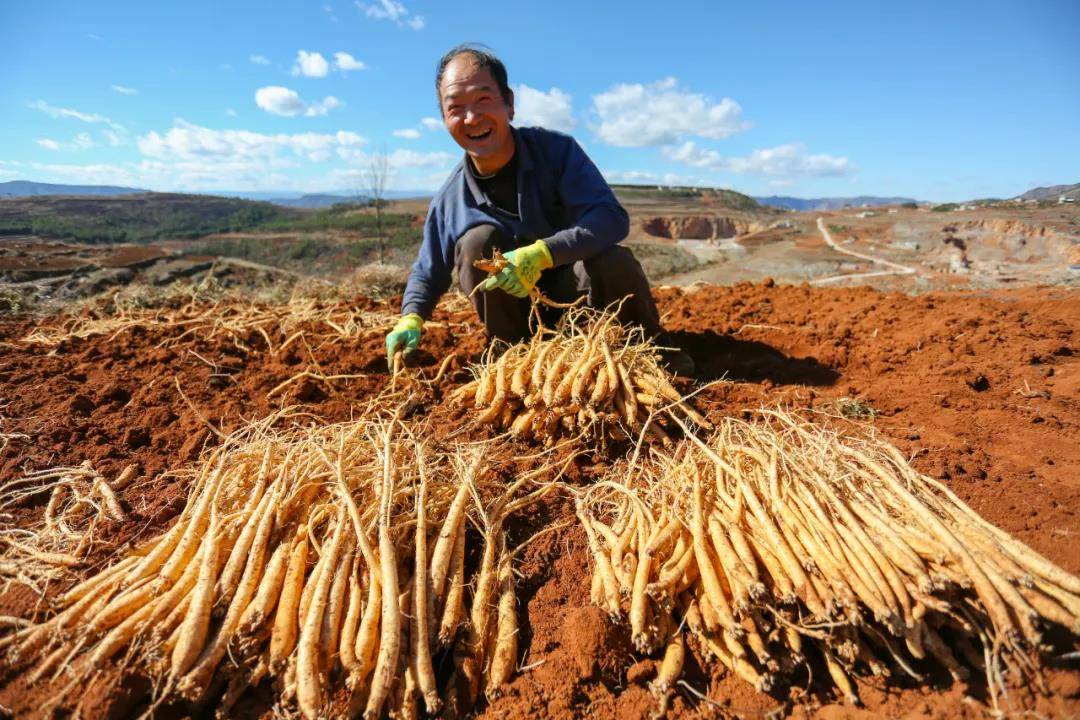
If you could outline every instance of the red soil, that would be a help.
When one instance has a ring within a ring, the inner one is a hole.
[[[1080,547],[1076,542],[1080,504],[1080,373],[1076,335],[1080,329],[1080,300],[1073,290],[1034,288],[983,293],[937,293],[914,297],[865,289],[812,289],[766,283],[658,293],[666,324],[697,360],[702,379],[728,378],[702,392],[697,402],[714,416],[749,412],[765,403],[818,409],[840,398],[857,398],[875,412],[874,428],[914,458],[917,468],[948,483],[973,508],[1072,573],[1080,574]],[[121,493],[133,519],[110,530],[116,543],[158,532],[182,507],[186,488],[158,474],[192,460],[212,436],[175,390],[174,376],[196,407],[225,430],[278,408],[281,398],[266,399],[267,391],[308,366],[307,351],[245,354],[230,342],[196,343],[190,351],[157,349],[158,343],[179,331],[131,331],[117,337],[69,341],[54,350],[17,345],[31,323],[0,323],[0,433],[25,432],[30,441],[13,440],[0,454],[0,486],[28,470],[90,461],[108,477],[135,462],[141,478]],[[483,717],[647,717],[656,707],[646,688],[657,661],[633,655],[626,631],[588,603],[589,564],[582,531],[572,524],[535,542],[523,553],[519,586],[524,667],[501,698],[480,712]],[[710,699],[708,704],[683,691],[673,702],[669,715],[786,715],[825,718],[982,716],[987,695],[979,681],[963,688],[936,674],[930,687],[900,682],[859,681],[865,709],[850,708],[815,684],[770,698],[693,657],[683,679]],[[332,421],[349,418],[355,403],[371,396],[386,384],[382,337],[312,350],[324,374],[368,373],[368,377],[336,384],[336,391],[301,382],[285,397]],[[1049,697],[1020,686],[1010,690],[1011,709],[1055,716],[1080,714],[1080,672],[1048,669]],[[126,717],[144,700],[145,684],[105,671],[85,693],[87,717]],[[451,351],[473,360],[485,342],[469,311],[450,316],[441,311],[438,319],[454,321],[425,331],[426,362],[435,362]],[[20,716],[32,716],[49,688],[27,688],[22,677],[0,678],[0,704]],[[573,518],[565,504],[554,500],[515,526],[518,540],[547,524]],[[36,599],[15,589],[0,596],[0,616],[27,613]],[[242,717],[269,716],[269,693],[255,691],[235,708]],[[16,524],[42,512],[40,507],[20,508]],[[442,381],[445,390],[467,377],[460,371]],[[584,465],[570,476],[581,481],[593,472]],[[109,548],[100,548],[96,559],[106,562]]]
[[[162,257],[167,253],[162,248],[144,245],[78,245],[69,243],[14,239],[7,241],[0,251],[0,270],[31,270],[35,271],[60,270],[71,270],[86,266],[97,266],[109,268],[127,267]]]

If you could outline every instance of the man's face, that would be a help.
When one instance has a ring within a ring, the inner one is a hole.
[[[496,82],[488,70],[479,68],[474,58],[466,53],[452,59],[445,69],[440,89],[440,100],[444,122],[453,139],[467,152],[478,170],[485,173],[497,170],[512,158],[514,147],[510,124],[513,117],[513,107],[502,98]]]

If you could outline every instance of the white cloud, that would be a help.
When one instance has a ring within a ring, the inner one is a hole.
[[[305,117],[325,116],[329,111],[338,108],[344,103],[334,96],[327,96],[321,101],[316,101],[311,103],[304,112]]]
[[[261,55],[255,54],[250,54],[249,57],[249,62],[258,65],[267,66],[271,64],[271,61],[267,58]]]
[[[335,13],[333,6],[329,3],[325,3],[322,7],[324,11],[327,15],[329,20],[334,23],[338,23],[338,19]]]
[[[131,96],[138,95],[139,91],[133,88],[121,85],[115,84],[111,85],[111,89],[118,93],[125,95]]]
[[[367,14],[367,16],[378,19],[389,19],[393,21],[397,21],[405,18],[409,14],[403,3],[392,0],[378,0],[374,3],[357,2],[357,6]]]
[[[656,183],[660,181],[660,176],[655,173],[647,171],[631,170],[602,170],[601,172],[607,181],[613,183]]]
[[[285,87],[277,86],[267,86],[257,90],[255,94],[256,103],[261,109],[273,114],[285,116],[296,116],[304,113],[305,105],[298,93]]]
[[[124,144],[124,138],[121,134],[108,130],[101,130],[102,134],[105,138],[109,145],[115,147]]]
[[[232,189],[269,190],[287,187],[312,192],[329,189],[359,187],[373,156],[365,138],[353,131],[281,133],[267,133],[238,129],[216,129],[177,119],[170,126],[134,137],[137,155],[133,161],[97,164],[30,162],[22,164],[0,160],[0,175],[31,176],[45,181],[124,185],[162,190],[197,191]],[[438,187],[459,157],[448,152],[421,152],[400,148],[385,153],[392,174],[387,186],[396,189],[432,190]]]
[[[674,186],[693,186],[706,184],[699,178],[672,173],[659,174],[651,171],[629,170],[601,170],[602,174],[609,183],[642,184]]]
[[[79,151],[94,147],[95,144],[89,133],[84,132],[76,135],[70,142],[62,143],[52,139],[47,138],[37,139],[35,142],[40,146],[51,151]]]
[[[407,149],[398,149],[389,154],[388,159],[391,167],[400,168],[439,167],[445,166],[457,160],[457,156],[441,151],[422,153]]]
[[[302,49],[298,51],[297,58],[292,70],[293,76],[302,75],[308,77],[323,78],[329,73],[330,66],[327,60],[318,52],[308,52]]]
[[[522,84],[514,87],[515,107],[515,125],[522,126],[535,125],[554,130],[570,132],[576,124],[573,117],[571,96],[558,88],[553,87],[547,93]]]
[[[681,145],[663,148],[662,152],[668,159],[688,165],[713,170],[765,175],[783,178],[798,177],[823,177],[848,175],[855,171],[855,165],[846,157],[836,157],[825,154],[808,154],[804,146],[796,143],[780,145],[775,147],[755,150],[745,157],[724,157],[719,152],[698,147],[693,141],[687,141]]]
[[[29,107],[39,110],[54,118],[70,118],[77,119],[83,122],[95,124],[104,124],[117,132],[125,132],[125,128],[121,125],[100,114],[92,113],[86,113],[73,109],[58,107],[49,104],[42,100],[38,100],[29,104]]]
[[[749,124],[742,119],[742,110],[738,103],[728,97],[714,103],[709,97],[681,89],[675,78],[671,77],[652,84],[620,84],[607,91],[593,97],[593,108],[600,121],[596,131],[602,140],[611,145],[626,147],[639,147],[671,144],[686,136],[698,136],[713,139],[722,139],[748,128]]]
[[[45,180],[57,180],[74,181],[80,184],[104,184],[133,186],[139,184],[139,176],[134,167],[120,165],[100,164],[87,165],[44,163],[30,163],[29,167],[33,170],[35,175],[45,175]]]
[[[389,165],[393,168],[401,169],[412,168],[447,168],[457,160],[458,156],[443,151],[421,152],[409,149],[397,149],[386,154]],[[336,151],[338,156],[354,167],[366,168],[372,161],[374,154],[368,152],[360,146],[339,147]]]
[[[153,131],[138,139],[138,148],[143,155],[156,159],[267,158],[275,157],[283,150],[290,150],[295,154],[302,155],[346,148],[358,148],[368,141],[353,131],[340,131],[333,133],[265,134],[244,130],[217,130],[204,127],[178,119],[170,129],[163,134]]]
[[[441,130],[444,126],[442,121],[433,117],[423,117],[416,126],[407,128],[395,129],[392,134],[396,137],[410,140],[414,140],[420,138],[423,131],[432,131]]]
[[[262,109],[272,114],[289,117],[302,115],[307,117],[322,116],[343,104],[340,100],[333,96],[327,96],[321,101],[316,101],[309,104],[304,102],[296,92],[288,88],[277,86],[267,86],[257,90],[255,94],[256,104]]]
[[[718,151],[699,148],[693,141],[687,141],[681,145],[662,148],[663,155],[671,160],[696,167],[702,167],[721,170],[729,170],[728,161]]]
[[[445,182],[446,176],[453,164],[459,160],[458,156],[443,152],[422,153],[404,149],[398,149],[385,155],[389,169],[388,187],[394,189],[425,190],[434,190]],[[347,157],[350,167],[333,169],[323,178],[324,187],[362,188],[368,184],[367,174],[374,155],[362,151],[354,152],[338,153]]]
[[[333,53],[334,63],[334,68],[342,72],[363,70],[366,69],[366,64],[354,58],[351,54],[342,51]]]
[[[361,0],[356,0],[356,6],[370,18],[381,20],[389,20],[395,23],[400,27],[405,27],[417,31],[422,30],[426,24],[424,17],[419,15],[412,15],[402,2],[395,0],[375,0],[375,2],[368,3]]]
[[[232,108],[228,108],[227,110],[226,108],[225,114],[230,117],[237,117],[238,114],[237,114],[236,110]]]

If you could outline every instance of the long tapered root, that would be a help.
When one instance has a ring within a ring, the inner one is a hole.
[[[838,434],[778,410],[763,410],[755,422],[725,419],[708,438],[698,437],[685,419],[675,421],[687,434],[673,453],[660,452],[611,469],[606,478],[577,494],[575,506],[593,557],[593,602],[627,621],[635,648],[650,654],[665,648],[658,679],[651,685],[664,713],[681,668],[683,634],[694,638],[705,654],[762,692],[799,678],[798,669],[809,665],[812,678],[829,680],[849,703],[859,704],[855,678],[862,672],[923,678],[914,668],[932,662],[960,682],[974,669],[985,672],[996,693],[1003,688],[999,668],[1007,662],[1013,671],[1038,683],[1038,671],[1027,655],[1040,650],[1040,626],[1053,623],[1075,629],[1078,618],[1077,595],[1070,590],[1074,579],[976,515],[944,486],[916,472],[893,447],[871,437]]]
[[[517,602],[511,555],[503,532],[487,598],[477,600],[465,560],[475,542],[490,547],[492,541],[470,529],[482,520],[496,526],[553,490],[558,468],[543,463],[511,484],[497,482],[493,466],[513,460],[487,447],[445,448],[427,428],[407,425],[395,418],[277,429],[276,418],[257,422],[229,437],[188,471],[192,490],[174,527],[63,594],[53,615],[40,623],[15,619],[0,625],[0,641],[36,683],[66,672],[72,680],[56,702],[77,702],[77,686],[105,662],[119,659],[160,679],[152,706],[185,700],[199,707],[223,688],[230,706],[247,688],[269,676],[282,704],[310,719],[346,714],[347,708],[335,706],[338,682],[352,690],[352,702],[371,719],[390,711],[412,713],[419,697],[430,714],[438,713],[445,689],[436,670],[466,648],[467,618],[477,615],[476,601],[490,611],[490,658],[476,657],[479,674],[492,673],[482,684],[496,689],[509,681],[517,668]]]

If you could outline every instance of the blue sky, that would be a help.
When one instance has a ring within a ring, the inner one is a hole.
[[[5,128],[0,137],[0,179],[132,185],[159,190],[336,190],[356,187],[374,152],[389,155],[394,188],[436,189],[461,154],[438,122],[433,85],[434,66],[443,51],[462,40],[487,43],[505,60],[518,98],[518,121],[566,130],[577,138],[611,182],[708,184],[760,195],[903,195],[938,201],[1014,195],[1036,185],[1080,182],[1080,2],[708,2],[440,2],[413,0],[277,2],[69,2],[0,0],[0,100]]]

